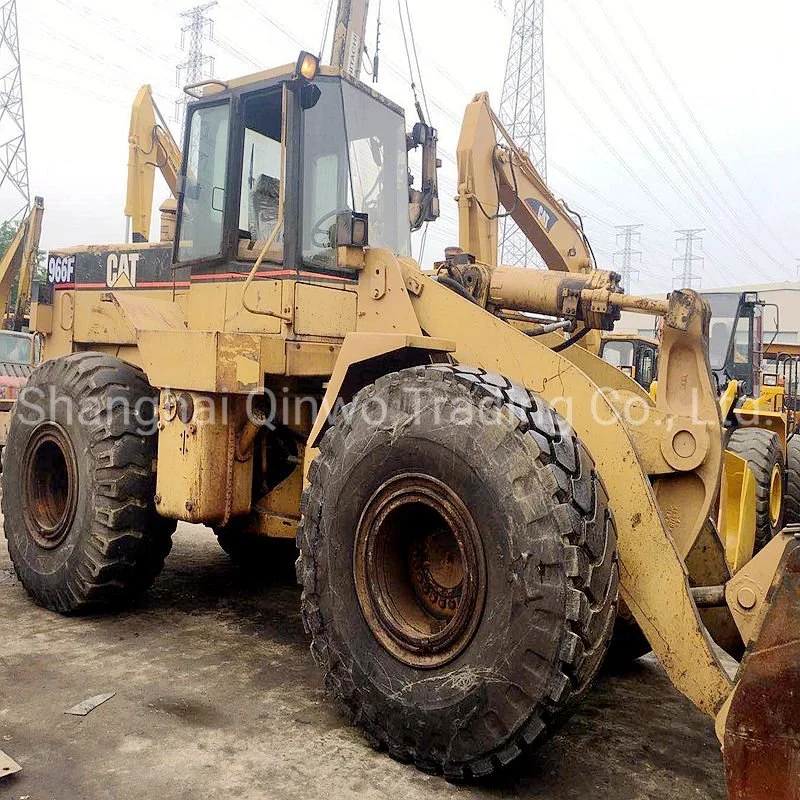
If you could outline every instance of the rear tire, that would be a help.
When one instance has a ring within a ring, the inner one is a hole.
[[[155,428],[156,396],[141,370],[101,353],[78,353],[44,363],[36,369],[15,407],[4,455],[2,506],[9,553],[20,581],[36,602],[56,612],[71,614],[119,606],[137,597],[152,585],[169,551],[176,522],[159,517],[154,509],[156,441]]]
[[[738,428],[732,434],[727,445],[727,450],[747,460],[755,478],[757,504],[755,553],[759,552],[783,528],[784,512],[783,492],[784,460],[783,449],[778,435],[764,429],[754,428]]]
[[[407,369],[383,377],[363,390],[338,414],[310,468],[298,538],[298,578],[303,587],[302,610],[314,657],[326,673],[326,686],[351,722],[363,729],[370,743],[400,760],[454,779],[485,776],[508,765],[548,736],[587,691],[604,658],[614,623],[618,591],[617,537],[604,488],[589,455],[567,423],[542,399],[500,376],[468,367],[437,366]]]
[[[785,520],[786,524],[800,524],[800,435],[795,435],[788,441],[788,457],[787,462],[788,472]]]

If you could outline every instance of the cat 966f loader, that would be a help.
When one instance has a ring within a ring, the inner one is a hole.
[[[409,227],[436,216],[435,131],[421,120],[408,135],[401,109],[350,77],[341,66],[323,68],[307,53],[296,64],[192,89],[179,183],[175,242],[72,248],[50,253],[60,263],[52,281],[37,288],[31,325],[45,337],[44,357],[14,411],[4,455],[3,510],[10,553],[21,581],[37,602],[64,614],[117,605],[146,590],[163,564],[177,519],[205,523],[241,552],[297,536],[303,617],[330,693],[373,744],[418,767],[454,778],[477,778],[499,770],[545,739],[589,688],[612,640],[621,600],[678,689],[717,722],[733,797],[787,797],[798,779],[800,538],[787,529],[732,577],[710,517],[718,498],[723,454],[720,413],[708,361],[709,306],[693,291],[676,291],[664,302],[625,296],[615,273],[594,269],[580,231],[501,132],[483,94],[468,107],[458,153],[461,244],[431,277],[410,256]],[[586,331],[610,330],[621,308],[664,317],[657,400],[578,343]],[[551,270],[516,269],[496,265],[497,218],[502,205],[539,243]],[[409,192],[407,149],[423,147],[421,186]],[[736,681],[728,678],[711,640],[743,660]],[[551,320],[530,328],[528,313]]]

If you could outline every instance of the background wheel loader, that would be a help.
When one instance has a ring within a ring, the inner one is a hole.
[[[740,459],[747,462],[756,491],[754,523],[756,548],[760,549],[780,531],[784,523],[795,524],[800,522],[799,506],[793,498],[800,497],[800,440],[797,436],[800,387],[800,358],[776,352],[772,342],[765,341],[763,323],[765,305],[756,292],[706,292],[701,295],[710,303],[713,317],[709,343],[710,362],[719,395],[726,439],[727,461],[732,481],[738,482],[743,469]],[[605,334],[601,341],[599,355],[631,376],[647,391],[657,391],[652,364],[658,365],[657,340],[632,334]],[[725,514],[720,517],[720,527],[725,527]],[[780,327],[776,309],[776,331]]]
[[[43,198],[37,196],[16,231],[7,248],[0,259],[0,310],[2,314],[2,328],[0,332],[0,449],[7,433],[11,410],[21,389],[26,383],[34,366],[39,361],[41,346],[29,330],[29,310],[32,289],[39,253],[39,244],[44,206]]]
[[[205,523],[229,535],[298,539],[303,618],[329,691],[372,744],[425,770],[460,779],[489,776],[547,738],[589,688],[610,644],[621,599],[677,688],[717,722],[732,797],[791,797],[798,783],[800,536],[788,528],[731,576],[723,544],[708,521],[719,494],[724,450],[720,409],[708,359],[709,305],[693,291],[675,291],[664,301],[625,296],[615,273],[595,269],[581,231],[506,135],[482,94],[467,107],[459,147],[460,250],[429,277],[409,256],[409,225],[436,216],[435,132],[422,120],[409,137],[401,109],[348,76],[342,59],[328,69],[304,53],[296,64],[194,89],[198,100],[189,106],[172,250],[157,242],[58,250],[63,270],[36,293],[31,324],[45,336],[44,358],[15,409],[4,454],[3,503],[6,536],[17,575],[37,603],[66,614],[121,605],[147,589],[160,569],[177,519]],[[610,330],[623,308],[664,317],[656,399],[582,346],[599,331]],[[503,207],[538,246],[549,272],[497,266],[497,219]],[[409,196],[407,146],[423,146],[423,181]],[[711,642],[744,659],[736,680],[730,680]],[[353,41],[347,28],[354,3],[341,6],[336,41]],[[518,319],[530,313],[557,321],[533,326]]]

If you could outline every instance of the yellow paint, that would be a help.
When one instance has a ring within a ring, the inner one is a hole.
[[[753,557],[756,529],[756,487],[755,478],[746,460],[726,450],[718,520],[718,526],[722,539],[725,544],[726,557],[733,573],[737,572]]]

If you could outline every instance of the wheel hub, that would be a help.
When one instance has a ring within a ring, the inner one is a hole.
[[[387,480],[368,501],[358,525],[354,554],[354,575],[358,599],[366,621],[379,643],[401,662],[418,667],[436,667],[451,661],[466,647],[473,637],[483,610],[486,588],[486,567],[480,536],[471,514],[459,497],[441,481],[424,474],[406,473]]]
[[[436,617],[448,619],[454,616],[459,606],[462,595],[464,575],[463,562],[456,542],[447,529],[438,529],[415,542],[411,554],[411,580],[417,597],[429,613]]]
[[[773,468],[770,481],[770,494],[769,499],[770,521],[772,526],[776,527],[780,520],[783,507],[783,472],[780,465],[776,464]]]
[[[77,463],[72,445],[63,427],[54,422],[46,422],[38,427],[31,436],[24,453],[22,472],[23,516],[28,534],[43,549],[53,549],[59,546],[67,535],[73,522],[77,505]]]

